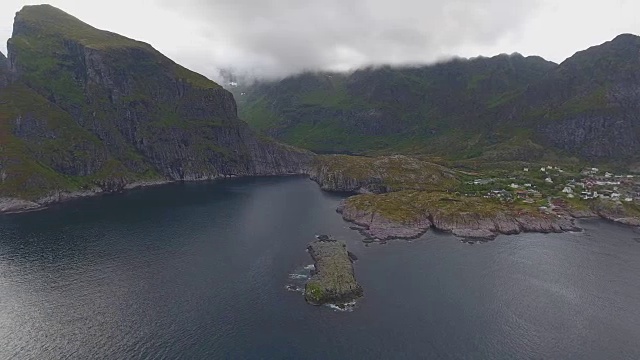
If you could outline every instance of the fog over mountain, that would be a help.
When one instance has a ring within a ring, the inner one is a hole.
[[[226,69],[236,73],[265,78],[280,77],[308,70],[346,70],[370,65],[389,64],[398,65],[430,63],[456,56],[468,57],[518,52],[528,55],[539,55],[558,63],[578,50],[608,40],[620,33],[640,33],[639,4],[632,0],[599,1],[561,0],[399,0],[391,2],[380,0],[326,0],[322,1],[274,0],[142,0],[138,1],[112,0],[49,0],[52,4],[98,27],[146,41],[178,62],[215,79],[219,79],[219,69]],[[0,6],[0,37],[9,38],[13,14],[25,4],[38,2],[19,0],[3,0]]]

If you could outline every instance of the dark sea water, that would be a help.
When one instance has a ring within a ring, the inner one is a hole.
[[[640,234],[633,229],[598,221],[582,223],[587,232],[556,235],[530,234],[500,238],[490,243],[468,245],[449,235],[430,233],[421,239],[366,247],[334,210],[341,197],[322,193],[314,183],[302,178],[262,178],[211,183],[179,184],[139,190],[120,195],[75,201],[40,212],[0,216],[0,359],[80,359],[269,358],[286,359],[319,358],[544,359],[640,359]],[[291,274],[311,263],[304,247],[320,232],[345,240],[360,260],[356,264],[356,274],[366,293],[351,313],[306,305],[301,294],[285,290]]]

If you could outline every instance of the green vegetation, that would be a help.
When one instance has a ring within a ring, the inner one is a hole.
[[[499,213],[526,214],[533,216],[539,216],[538,205],[519,202],[513,203],[505,203],[495,199],[489,199],[478,197],[470,197],[449,193],[422,191],[399,191],[379,195],[367,194],[354,196],[348,199],[348,203],[356,209],[369,213],[376,213],[390,220],[405,224],[411,224],[425,217],[429,214],[439,214],[449,219],[456,219],[459,215],[474,214],[483,217],[493,217]]]
[[[167,72],[197,88],[206,89],[219,89],[219,85],[212,81],[175,63],[157,51],[148,44],[113,33],[97,29],[62,11],[49,5],[26,6],[16,16],[16,30],[9,42],[9,49],[21,55],[19,64],[28,83],[33,83],[34,87],[46,89],[51,94],[63,94],[74,105],[81,106],[83,102],[82,84],[74,76],[75,65],[68,59],[73,59],[74,52],[78,51],[73,44],[103,52],[128,51],[128,54],[123,53],[120,60],[124,63],[122,68],[130,67],[133,60],[140,71],[144,64],[141,57],[134,55],[137,50],[150,55],[146,59],[152,61],[147,64],[151,73],[159,74]]]
[[[152,172],[144,174],[134,174],[118,161],[108,157],[100,140],[94,135],[76,124],[70,115],[22,84],[16,83],[4,89],[0,94],[0,165],[5,176],[0,187],[0,197],[18,197],[23,199],[34,200],[59,192],[66,192],[93,189],[96,183],[103,182],[107,179],[126,179],[133,181],[140,179],[158,179],[158,175]],[[77,168],[96,166],[95,175],[81,176],[75,174]]]
[[[152,48],[148,44],[130,39],[120,35],[97,29],[68,14],[65,12],[50,5],[36,5],[32,6],[25,6],[17,15],[16,20],[17,26],[27,26],[37,32],[40,37],[72,38],[78,41],[82,45],[98,49],[104,49],[112,47],[137,47],[149,50]]]
[[[318,282],[313,280],[308,280],[310,281],[306,284],[305,291],[305,298],[312,303],[321,303],[325,297],[324,291]]]
[[[375,155],[429,153],[463,158],[481,154],[483,148],[489,145],[486,123],[492,119],[485,115],[489,107],[502,99],[513,98],[521,93],[527,84],[551,69],[554,65],[538,58],[525,58],[519,55],[464,60],[459,60],[427,67],[411,68],[393,68],[387,67],[359,70],[350,75],[327,73],[309,73],[286,79],[276,83],[261,83],[238,91],[245,95],[238,95],[240,116],[257,129],[288,143],[322,153],[345,153]],[[505,134],[505,139],[513,135]]]

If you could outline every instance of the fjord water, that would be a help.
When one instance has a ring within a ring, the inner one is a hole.
[[[75,201],[40,212],[0,216],[0,359],[91,358],[419,358],[458,359],[487,358],[552,359],[639,359],[640,351],[640,235],[633,229],[598,221],[582,223],[586,232],[556,235],[526,234],[470,246],[448,235],[431,233],[419,240],[366,247],[334,210],[341,197],[322,193],[315,184],[303,178],[257,178],[193,184],[176,184],[134,191],[120,195]],[[304,247],[317,233],[327,233],[346,241],[358,258],[356,274],[366,293],[353,312],[338,312],[329,308],[306,305],[301,294],[285,290],[291,272],[311,263]]]

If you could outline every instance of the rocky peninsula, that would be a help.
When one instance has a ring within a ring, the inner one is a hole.
[[[404,156],[362,157],[339,155],[316,156],[311,171],[311,178],[325,190],[347,192],[358,194],[343,201],[337,210],[345,220],[357,224],[353,228],[358,230],[369,240],[411,239],[419,237],[430,229],[448,232],[462,238],[490,240],[501,234],[510,235],[526,232],[553,233],[582,230],[575,224],[575,218],[597,217],[623,224],[635,226],[640,225],[640,211],[632,204],[599,199],[584,201],[577,200],[569,202],[553,196],[543,197],[541,193],[538,199],[506,199],[498,197],[471,195],[465,193],[468,188],[469,178],[468,174],[417,158]]]
[[[574,223],[573,218],[556,214],[520,204],[502,204],[488,199],[470,198],[443,193],[407,191],[377,195],[360,195],[349,198],[342,202],[338,210],[346,221],[352,222],[359,226],[360,232],[367,238],[380,240],[417,238],[432,228],[441,231],[452,233],[458,237],[476,239],[491,240],[500,234],[511,235],[526,232],[555,233],[581,230]]]
[[[363,296],[363,288],[356,282],[353,266],[353,261],[354,257],[348,251],[345,243],[327,237],[323,237],[309,244],[307,249],[315,264],[315,271],[313,275],[306,284],[305,291],[305,298],[307,302],[314,305],[333,304],[345,304]]]

